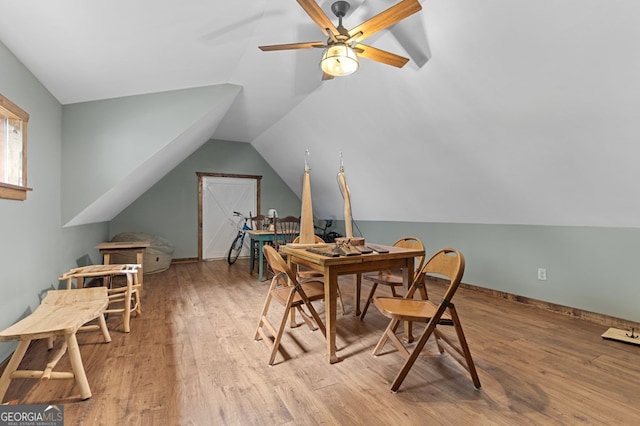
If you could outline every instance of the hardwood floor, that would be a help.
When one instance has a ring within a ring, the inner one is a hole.
[[[343,360],[331,366],[326,362],[323,335],[303,327],[287,330],[275,366],[269,368],[267,345],[252,338],[268,284],[249,275],[247,261],[241,259],[233,267],[222,261],[172,265],[168,271],[146,276],[141,317],[131,319],[131,334],[122,333],[122,319],[112,315],[107,321],[114,341],[102,344],[99,333],[84,333],[77,335],[93,396],[85,402],[69,396],[79,391],[71,381],[14,380],[5,398],[29,404],[63,403],[67,425],[264,425],[365,424],[369,425],[460,424],[506,425],[523,424],[640,424],[640,369],[638,365],[640,347],[602,339],[605,326],[538,309],[462,287],[454,298],[483,387],[475,391],[468,373],[446,355],[440,356],[431,341],[396,395],[388,390],[404,359],[391,348],[378,358],[370,354],[388,321],[373,307],[362,322],[351,314],[353,288],[350,277],[340,282],[349,313],[338,317],[338,354]],[[35,343],[22,363],[40,367],[45,357],[44,342]],[[443,289],[439,283],[429,282],[430,297],[437,301]],[[66,368],[69,360],[65,357],[58,368]],[[321,302],[317,310],[325,313]]]

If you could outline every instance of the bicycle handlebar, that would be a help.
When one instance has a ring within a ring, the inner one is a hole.
[[[233,215],[236,216],[238,216],[245,220],[245,222],[249,220],[251,215],[251,211],[248,218],[241,213],[236,211],[233,211]]]

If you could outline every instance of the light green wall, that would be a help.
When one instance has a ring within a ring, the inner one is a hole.
[[[216,85],[73,104],[63,106],[62,192],[64,224],[91,223],[110,220],[162,177],[206,142],[240,91],[240,86],[229,84]]]
[[[640,321],[640,287],[636,283],[637,271],[634,267],[640,233],[639,229],[463,224],[388,222],[357,222],[353,233],[363,235],[368,241],[389,244],[402,236],[414,235],[425,241],[429,255],[443,247],[455,247],[462,251],[468,261],[464,281],[470,284],[633,321]],[[299,214],[300,200],[275,173],[250,144],[211,140],[136,201],[111,222],[110,235],[126,231],[140,231],[156,233],[171,240],[175,246],[174,258],[197,257],[197,171],[263,175],[262,190],[262,209],[276,207],[280,214]],[[547,281],[537,279],[537,268],[547,268]],[[343,221],[334,221],[333,230],[345,234]]]
[[[463,281],[470,284],[633,321],[640,321],[640,286],[638,282],[638,246],[640,239],[640,229],[532,226],[423,223],[367,222],[356,222],[367,241],[391,244],[402,236],[414,235],[425,243],[429,255],[441,248],[452,247],[459,249],[465,256],[467,263]],[[547,268],[547,281],[541,281],[537,279],[537,268]]]
[[[425,241],[429,255],[443,247],[450,246],[460,249],[467,258],[466,283],[633,321],[640,321],[640,287],[636,283],[637,271],[634,267],[640,233],[639,229],[465,224],[386,222],[356,222],[354,233],[361,233],[368,241],[390,244],[402,236],[414,235]],[[262,203],[263,211],[270,207],[278,208],[279,214],[299,214],[300,200],[281,180],[250,144],[211,140],[163,179],[111,222],[110,235],[126,231],[140,231],[156,233],[169,239],[175,244],[174,258],[197,257],[197,171],[263,175],[262,190]],[[547,281],[537,279],[537,268],[547,268]],[[332,229],[344,234],[343,221],[335,221]]]
[[[301,201],[249,143],[210,140],[192,155],[171,171],[155,185],[111,221],[110,230],[111,236],[121,232],[147,232],[165,237],[174,244],[174,258],[196,258],[198,254],[198,180],[195,172],[261,175],[261,204],[263,214],[270,208],[277,208],[279,216],[292,215],[299,216]]]
[[[57,276],[76,265],[76,260],[88,254],[94,261],[98,260],[98,253],[94,246],[108,236],[107,224],[100,224],[63,229],[61,225],[61,106],[47,90],[20,62],[4,45],[0,42],[0,92],[30,114],[28,126],[28,185],[34,189],[28,193],[26,201],[0,200],[0,329],[4,329],[37,307],[44,290],[58,286]],[[14,343],[0,343],[0,360],[6,358],[15,347]]]

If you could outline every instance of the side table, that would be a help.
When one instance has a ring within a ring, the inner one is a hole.
[[[111,264],[111,255],[118,253],[135,253],[136,257],[136,262],[134,263],[141,265],[137,272],[138,278],[138,283],[141,289],[143,288],[143,284],[144,254],[146,248],[150,246],[150,242],[146,241],[137,241],[133,242],[105,242],[101,243],[96,246],[103,255],[103,264],[107,265]]]

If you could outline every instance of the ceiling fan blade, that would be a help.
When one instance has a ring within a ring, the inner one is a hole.
[[[361,41],[377,32],[386,28],[419,11],[422,9],[421,5],[418,0],[403,0],[398,3],[359,25],[349,31],[350,40]]]
[[[384,50],[378,49],[371,46],[366,45],[362,44],[357,44],[354,49],[359,57],[361,57],[369,59],[389,65],[396,67],[401,68],[409,61],[409,59]]]
[[[300,5],[316,24],[320,27],[323,32],[328,36],[339,33],[337,29],[334,25],[329,18],[320,7],[314,0],[296,0]]]
[[[323,72],[322,81],[334,79],[334,76]]]
[[[315,42],[304,42],[285,44],[274,45],[260,46],[258,47],[263,51],[268,51],[289,50],[297,49],[316,48],[322,48],[327,46],[323,43],[325,42],[317,41]]]

